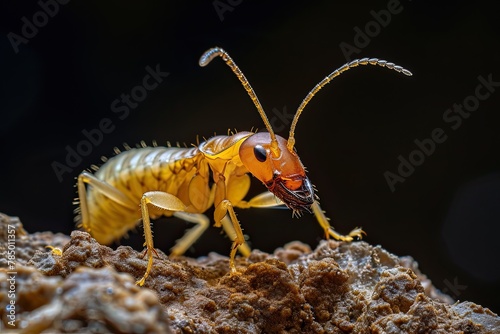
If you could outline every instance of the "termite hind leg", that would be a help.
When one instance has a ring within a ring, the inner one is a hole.
[[[153,237],[151,228],[149,211],[148,209],[148,205],[152,205],[156,208],[168,211],[183,211],[187,208],[180,199],[171,194],[159,191],[153,191],[144,193],[141,199],[141,210],[143,222],[145,242],[146,249],[145,254],[148,258],[148,262],[146,271],[141,279],[135,283],[142,286],[150,273],[153,265],[153,253],[155,253],[153,241]]]
[[[342,235],[336,232],[331,226],[328,219],[319,205],[319,204],[316,200],[312,206],[313,212],[317,218],[318,222],[325,232],[326,239],[332,237],[337,240],[350,242],[357,238],[362,239],[363,234],[367,234],[360,228],[356,228],[347,235]]]
[[[175,212],[174,216],[188,222],[198,224],[187,231],[183,237],[177,240],[175,246],[171,248],[171,255],[179,256],[185,253],[199,238],[209,226],[210,222],[207,216],[201,214],[182,212]]]
[[[91,232],[90,223],[89,219],[90,219],[89,211],[87,201],[87,196],[86,183],[97,191],[110,199],[127,207],[134,207],[136,204],[120,191],[111,185],[104,181],[99,179],[90,173],[88,172],[82,172],[78,177],[77,183],[79,200],[80,205],[81,225],[87,232]]]
[[[220,226],[223,222],[224,217],[228,214],[233,228],[235,233],[235,237],[232,246],[230,254],[230,264],[231,274],[237,273],[234,259],[239,246],[243,245],[245,242],[244,236],[241,227],[234,211],[233,205],[228,199],[223,200],[216,206],[214,214],[215,224]]]

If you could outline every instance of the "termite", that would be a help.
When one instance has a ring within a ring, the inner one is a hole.
[[[217,57],[221,57],[237,77],[252,100],[265,125],[267,132],[238,132],[227,136],[219,135],[210,138],[191,148],[148,146],[129,148],[106,161],[94,174],[84,170],[78,177],[77,184],[79,205],[75,221],[101,244],[109,244],[120,238],[142,220],[145,240],[144,246],[148,261],[145,273],[136,283],[142,286],[152,270],[154,249],[150,220],[163,216],[173,216],[195,224],[171,249],[171,255],[181,255],[199,238],[209,225],[209,220],[203,213],[213,205],[215,226],[224,228],[227,235],[233,240],[229,260],[230,273],[236,273],[235,256],[238,249],[243,256],[251,254],[233,208],[261,208],[285,205],[292,210],[292,215],[299,215],[303,212],[313,213],[325,233],[325,237],[348,242],[363,236],[362,228],[356,228],[347,235],[338,234],[331,226],[328,219],[319,204],[318,198],[295,149],[295,129],[300,115],[313,96],[334,78],[346,71],[359,65],[378,65],[411,76],[411,72],[392,63],[374,58],[365,58],[349,62],[329,74],[310,91],[297,109],[291,124],[288,140],[275,134],[267,117],[255,93],[245,76],[228,54],[221,48],[216,47],[204,52],[199,61],[199,65],[204,67]],[[269,190],[249,200],[245,200],[251,181],[250,174],[260,180]]]

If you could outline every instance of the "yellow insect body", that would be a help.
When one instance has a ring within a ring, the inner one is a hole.
[[[78,192],[87,194],[79,200],[86,203],[89,218],[83,219],[82,213],[74,219],[100,243],[109,244],[117,240],[137,225],[142,217],[138,206],[144,194],[153,190],[170,194],[176,196],[186,207],[182,210],[187,213],[203,213],[213,205],[217,182],[210,188],[210,173],[215,183],[220,177],[225,180],[224,186],[228,191],[228,200],[237,204],[244,198],[250,186],[248,171],[242,163],[237,152],[242,141],[253,134],[252,132],[240,132],[231,136],[216,136],[202,143],[197,147],[188,148],[172,147],[146,147],[130,149],[110,158],[93,176],[86,171],[81,174],[79,184],[91,183],[90,179],[96,179],[124,195],[123,204],[111,197],[100,187],[95,185],[97,181],[87,191],[84,186]],[[155,219],[164,216],[171,216],[176,212],[159,208],[152,205],[149,209],[149,217]],[[174,253],[181,254],[186,250],[180,250],[174,248]],[[242,206],[246,206],[243,201]]]
[[[142,285],[152,270],[154,249],[150,218],[172,215],[195,224],[172,248],[172,254],[181,255],[197,240],[209,225],[209,220],[203,213],[213,205],[215,227],[223,227],[226,233],[233,241],[230,256],[231,273],[237,272],[234,260],[237,249],[245,256],[250,255],[250,249],[246,243],[234,208],[271,207],[285,204],[297,215],[304,211],[314,213],[327,238],[332,237],[338,240],[347,241],[362,237],[363,231],[358,227],[345,236],[335,232],[319,205],[317,196],[294,147],[294,130],[301,112],[314,95],[335,77],[349,69],[361,65],[380,65],[411,76],[409,71],[382,60],[365,58],[346,64],[333,72],[311,90],[299,107],[292,122],[288,140],[275,134],[252,88],[243,74],[225,51],[219,48],[214,48],[207,51],[200,59],[200,65],[204,66],[219,55],[236,75],[251,98],[263,120],[268,132],[241,132],[226,136],[215,136],[191,148],[167,147],[145,147],[127,150],[110,159],[94,174],[83,172],[78,176],[79,214],[75,220],[100,243],[109,244],[143,221],[146,251],[148,262],[146,271],[137,284]],[[268,191],[249,200],[244,200],[251,184],[250,173],[267,187]]]
[[[91,233],[98,242],[104,244],[109,244],[119,239],[129,230],[135,227],[141,218],[139,205],[142,195],[151,190],[157,190],[177,195],[189,208],[189,198],[188,194],[189,184],[197,170],[202,156],[197,148],[157,147],[148,147],[130,149],[108,160],[94,175],[98,179],[108,184],[126,196],[128,206],[124,205],[106,196],[99,188],[91,187],[87,190],[87,203],[89,214],[89,219],[82,223],[82,227]],[[161,211],[153,207],[149,210],[151,218],[157,218],[162,215],[171,216],[172,212]],[[208,203],[197,212],[204,212],[211,205]],[[76,219],[81,222],[81,215]]]

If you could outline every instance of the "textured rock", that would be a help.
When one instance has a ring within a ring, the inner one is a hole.
[[[142,289],[132,283],[143,276],[147,264],[141,253],[123,245],[114,250],[99,244],[85,232],[74,231],[62,250],[62,254],[43,248],[48,245],[60,246],[66,238],[48,232],[43,235],[43,243],[21,242],[23,258],[17,262],[16,291],[16,326],[26,333],[112,332],[117,333],[166,333],[169,327],[174,333],[500,333],[500,318],[489,310],[470,302],[454,303],[450,297],[440,293],[418,269],[417,263],[408,257],[399,258],[379,247],[374,247],[365,242],[343,243],[325,240],[313,251],[306,245],[295,241],[269,255],[255,249],[248,259],[237,258],[238,274],[230,275],[228,271],[228,258],[214,253],[199,259],[169,258],[159,250],[150,276]],[[0,313],[4,326],[8,327],[8,315],[6,310],[8,286],[6,282],[9,269],[3,261],[0,273]],[[41,234],[27,235],[18,221],[18,236],[30,240],[41,240]],[[7,250],[5,227],[0,228],[0,252]],[[3,225],[15,218],[0,216]]]

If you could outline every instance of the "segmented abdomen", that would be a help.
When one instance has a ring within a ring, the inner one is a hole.
[[[110,159],[94,174],[97,178],[109,184],[127,196],[134,205],[128,207],[115,202],[91,186],[87,188],[87,201],[90,217],[90,229],[93,236],[99,243],[108,244],[124,235],[129,230],[135,227],[141,217],[140,202],[142,195],[149,191],[161,191],[176,195],[187,185],[195,173],[198,161],[202,156],[197,148],[159,147],[145,147],[125,151]],[[150,213],[153,219],[161,213],[153,209]],[[160,214],[171,215],[168,211]]]

